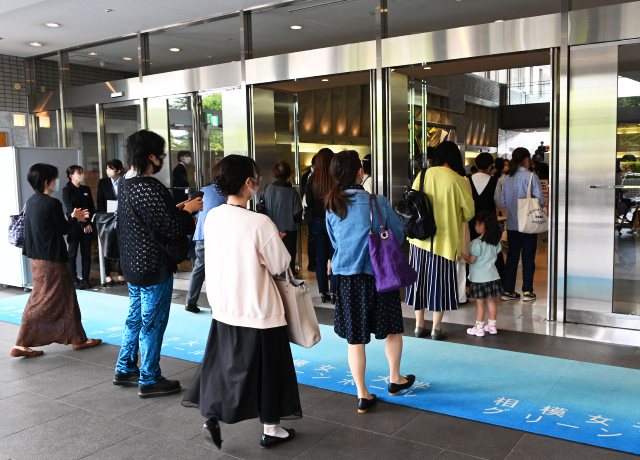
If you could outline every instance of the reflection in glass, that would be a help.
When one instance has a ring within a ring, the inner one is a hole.
[[[640,269],[637,262],[640,251],[640,236],[638,232],[640,225],[640,62],[637,58],[640,49],[639,45],[619,46],[618,104],[616,174],[615,226],[616,230],[614,259],[613,312],[618,313],[640,315]]]
[[[202,125],[202,145],[203,153],[202,164],[204,180],[204,185],[209,185],[213,182],[212,167],[224,157],[224,142],[223,131],[224,127],[222,97],[222,93],[206,93],[201,95],[202,113],[202,117],[201,121]]]

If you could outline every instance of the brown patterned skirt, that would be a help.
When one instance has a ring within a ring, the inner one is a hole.
[[[88,340],[81,322],[81,314],[70,269],[67,264],[35,259],[31,259],[31,266],[33,277],[33,289],[23,313],[21,326],[16,343],[17,346],[30,347],[44,346],[52,343],[69,344],[82,344]]]

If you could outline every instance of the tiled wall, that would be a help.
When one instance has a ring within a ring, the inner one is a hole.
[[[23,112],[27,112],[27,94],[24,65],[24,59],[19,57],[4,55],[0,55],[0,111]],[[20,84],[20,89],[15,88],[14,84]]]

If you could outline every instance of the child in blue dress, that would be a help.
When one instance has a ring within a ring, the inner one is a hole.
[[[467,329],[467,334],[482,337],[485,333],[497,334],[497,313],[496,298],[501,296],[503,289],[498,271],[495,264],[498,255],[502,249],[500,241],[501,233],[495,212],[484,211],[478,214],[475,226],[475,230],[480,236],[471,242],[469,249],[469,254],[460,254],[469,264],[469,272],[470,288],[469,297],[476,299],[476,322],[474,327]],[[485,310],[485,302],[488,307],[489,317],[488,324],[484,326]]]

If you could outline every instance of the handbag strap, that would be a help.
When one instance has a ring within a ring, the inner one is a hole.
[[[531,197],[531,192],[532,180],[534,175],[533,171],[530,176],[530,179],[528,184],[527,199],[530,199]]]
[[[372,234],[374,233],[373,222],[373,209],[375,205],[375,207],[380,224],[380,228],[381,232],[385,231],[382,217],[377,199],[377,195],[373,194],[370,194],[369,204],[370,212],[370,221],[371,229],[370,233]]]

